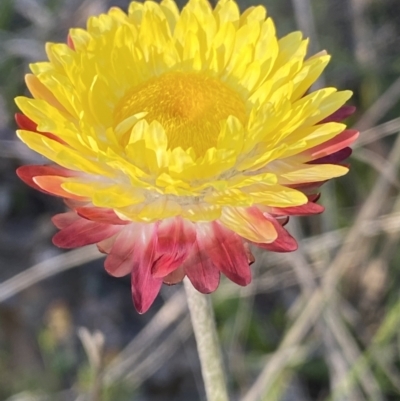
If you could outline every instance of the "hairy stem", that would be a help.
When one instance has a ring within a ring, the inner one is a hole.
[[[203,378],[207,397],[207,401],[229,401],[226,383],[223,366],[222,357],[219,341],[216,329],[214,314],[210,296],[199,293],[192,285],[190,281],[186,278],[184,284],[194,332],[197,344]]]

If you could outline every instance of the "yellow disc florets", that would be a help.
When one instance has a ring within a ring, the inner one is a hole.
[[[237,93],[222,82],[203,73],[170,72],[151,79],[131,89],[121,100],[116,108],[115,117],[115,125],[119,124],[123,121],[139,113],[145,113],[144,118],[149,122],[156,120],[163,126],[168,139],[168,147],[172,149],[179,146],[185,150],[192,147],[197,156],[202,156],[210,148],[216,146],[221,127],[221,122],[225,121],[229,116],[236,116],[244,125],[246,118],[245,103]]]

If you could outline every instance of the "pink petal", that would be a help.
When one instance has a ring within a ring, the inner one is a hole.
[[[15,116],[15,120],[19,128],[25,130],[35,132],[37,132],[37,124],[23,114],[21,113],[16,113]]]
[[[203,252],[199,249],[197,243],[193,246],[199,250],[190,259],[192,263],[184,264],[183,267],[186,274],[195,288],[200,292],[206,294],[210,293],[216,290],[219,284],[220,276],[219,269],[214,266],[211,259],[208,255]]]
[[[116,234],[111,237],[105,239],[97,243],[96,245],[100,253],[107,254],[107,255],[110,253],[115,241],[118,234]]]
[[[248,285],[251,281],[251,272],[248,259],[248,253],[245,248],[241,237],[217,222],[213,222],[212,225],[214,235],[212,239],[212,244],[204,248],[214,264],[224,275],[237,284],[243,286]]]
[[[61,186],[65,183],[66,177],[51,175],[47,176],[41,175],[42,176],[37,176],[32,179],[35,184],[46,193],[56,196],[78,200],[88,200],[88,198],[73,194],[66,191]]]
[[[269,244],[262,244],[258,243],[256,245],[262,248],[270,251],[279,252],[290,252],[295,251],[298,247],[296,240],[283,228],[275,218],[265,213],[264,214],[265,218],[269,220],[273,224],[275,229],[278,234],[277,239],[273,242]]]
[[[320,199],[321,195],[321,193],[318,193],[314,194],[308,195],[308,200],[311,202],[316,202]]]
[[[33,179],[40,176],[53,176],[70,177],[78,175],[73,171],[60,167],[53,165],[26,165],[19,167],[16,171],[18,177],[28,185],[42,192],[49,193],[44,190],[35,183]]]
[[[243,243],[245,250],[247,256],[248,264],[251,265],[255,262],[255,258],[251,251],[248,243],[246,242]]]
[[[184,269],[181,267],[179,267],[163,278],[163,282],[168,285],[173,285],[178,283],[182,281],[186,275]]]
[[[259,242],[272,243],[276,238],[276,233],[272,224],[267,220],[256,206],[250,207],[223,207],[219,222],[227,228],[235,232],[243,238],[253,242]]]
[[[341,162],[351,156],[352,152],[352,150],[350,147],[346,147],[330,155],[313,160],[307,163],[312,164],[337,164]]]
[[[113,241],[112,247],[109,251],[104,265],[107,272],[114,277],[122,277],[131,273],[133,266],[133,258],[134,244],[136,240],[136,236],[135,230],[140,229],[137,224],[133,224],[125,229],[122,229]]]
[[[340,122],[347,118],[355,112],[356,108],[357,107],[347,105],[340,108],[335,112],[320,122],[320,123],[335,122]]]
[[[310,158],[310,160],[313,160],[328,156],[352,144],[359,136],[359,132],[355,130],[346,130],[341,133],[335,137],[319,145],[307,150],[303,154]]]
[[[279,224],[284,227],[287,223],[288,225],[289,220],[290,220],[289,216],[277,216],[275,217]]]
[[[21,113],[16,113],[15,115],[15,119],[17,124],[19,128],[25,130],[38,133],[40,135],[44,136],[48,138],[56,141],[60,143],[67,144],[66,142],[61,139],[56,135],[52,133],[46,132],[41,132],[37,131],[37,124],[28,118],[28,117]]]
[[[63,229],[69,226],[76,221],[80,219],[80,218],[75,212],[69,211],[71,212],[61,213],[56,215],[52,217],[52,221],[55,226],[59,229]]]
[[[157,255],[161,255],[157,260],[153,267],[152,273],[153,277],[160,278],[165,277],[181,265],[189,255],[196,238],[196,232],[194,224],[179,217],[175,217],[160,222],[156,230],[157,241],[156,248]]]
[[[315,193],[319,188],[321,186],[327,182],[327,180],[323,181],[308,183],[301,183],[292,185],[288,185],[288,187],[295,189],[297,189],[301,191],[307,195]]]
[[[83,207],[88,205],[88,201],[86,200],[84,201],[80,200],[70,199],[64,198],[63,201],[67,207],[73,210],[75,210],[80,207]]]
[[[143,224],[141,232],[135,241],[133,257],[133,265],[131,279],[132,296],[135,307],[139,313],[143,313],[147,311],[154,301],[160,290],[162,283],[162,279],[154,278],[151,273],[155,255],[156,241],[156,237],[154,233],[155,229],[154,224]]]
[[[105,263],[105,267],[108,273],[114,276],[119,277],[131,273],[131,284],[133,301],[136,309],[140,313],[146,312],[154,301],[162,285],[162,279],[154,278],[151,273],[152,267],[155,260],[155,251],[157,240],[155,233],[156,228],[156,224],[146,224],[133,223],[122,228],[120,232],[116,237]]]
[[[206,249],[201,245],[205,243],[206,237],[210,235],[210,228],[209,224],[200,224],[195,225],[197,226],[197,238],[192,248],[192,251],[190,255],[182,265],[183,269],[195,288],[202,293],[211,293],[218,287],[220,278],[220,273],[218,268],[214,264]]]
[[[87,206],[89,207],[77,207],[76,212],[82,217],[86,219],[103,223],[118,225],[125,225],[130,223],[129,221],[123,220],[119,218],[116,214],[113,209],[110,209],[98,207],[93,207]]]
[[[62,248],[74,248],[96,243],[101,241],[117,233],[121,228],[121,226],[115,226],[107,224],[94,222],[81,218],[74,222],[57,233],[53,238],[53,244]]]
[[[68,34],[67,39],[67,45],[73,50],[75,50],[75,48],[72,38],[70,34]]]
[[[303,215],[305,215],[318,214],[323,212],[325,208],[323,206],[310,201],[307,204],[299,206],[283,208],[270,208],[271,214],[279,216],[298,215],[298,216]]]

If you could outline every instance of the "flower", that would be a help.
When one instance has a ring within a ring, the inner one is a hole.
[[[267,250],[283,252],[296,250],[296,242],[283,227],[289,216],[319,213],[324,209],[316,203],[318,187],[325,181],[345,174],[349,169],[339,163],[352,152],[348,147],[359,134],[339,122],[354,110],[345,104],[352,92],[326,88],[307,93],[331,58],[324,51],[306,59],[308,41],[297,31],[278,40],[272,20],[261,6],[248,8],[242,15],[233,0],[220,0],[214,10],[206,0],[190,0],[180,13],[173,0],[163,0],[160,4],[131,2],[127,14],[118,8],[88,20],[87,29],[70,29],[68,44],[49,43],[46,48],[49,61],[32,64],[26,82],[33,98],[19,97],[15,100],[23,114],[17,114],[18,136],[27,145],[53,162],[49,165],[20,167],[17,172],[26,183],[44,192],[64,198],[70,211],[54,216],[53,221],[60,230],[52,241],[60,247],[72,248],[95,243],[106,255],[105,268],[113,277],[131,274],[134,305],[140,313],[145,312],[153,302],[163,283],[175,284],[187,276],[198,291],[209,294],[218,287],[221,272],[238,285],[247,285],[251,280],[250,264],[254,260],[248,244],[255,244]]]

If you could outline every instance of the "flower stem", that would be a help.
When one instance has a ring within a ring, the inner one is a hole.
[[[206,391],[207,401],[229,401],[219,341],[216,329],[214,314],[210,295],[202,294],[195,289],[187,278],[185,277],[184,284],[194,332],[201,365],[202,374]]]

